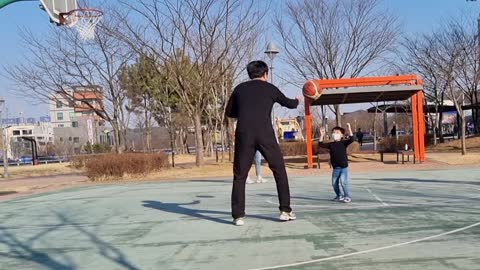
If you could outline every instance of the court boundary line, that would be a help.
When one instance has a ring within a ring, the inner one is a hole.
[[[423,242],[444,236],[453,234],[470,229],[475,227],[480,226],[480,222],[479,222],[466,226],[453,230],[430,236],[417,239],[409,241],[381,247],[354,252],[318,259],[288,264],[278,265],[259,268],[253,268],[249,270],[266,270],[284,268],[316,263],[326,261],[348,257],[352,257],[358,255],[366,254],[375,252],[404,246],[416,243]]]
[[[385,206],[389,206],[389,204],[384,202],[381,198],[374,193],[368,188],[365,188],[374,198]]]

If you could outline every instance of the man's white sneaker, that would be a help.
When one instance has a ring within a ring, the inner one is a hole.
[[[249,184],[253,184],[256,182],[253,180],[249,177],[247,177],[246,183]]]
[[[287,221],[294,220],[296,219],[296,215],[292,212],[284,212],[282,211],[279,218],[282,221]]]
[[[233,220],[233,224],[236,226],[243,226],[245,224],[243,216],[242,218],[237,218]]]
[[[269,181],[261,176],[258,176],[257,179],[256,183],[265,183]]]

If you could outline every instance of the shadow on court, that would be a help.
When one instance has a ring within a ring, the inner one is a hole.
[[[27,238],[20,234],[14,233],[19,230],[14,227],[12,228],[0,226],[0,247],[5,246],[9,252],[0,252],[0,258],[16,260],[37,266],[33,269],[40,267],[43,269],[62,270],[69,270],[78,269],[80,266],[75,263],[73,258],[68,254],[70,247],[60,248],[54,246],[38,248],[38,245],[47,243],[52,234],[65,228],[74,228],[77,233],[82,236],[82,240],[86,240],[91,244],[90,249],[116,265],[122,269],[135,270],[139,269],[130,262],[122,251],[85,228],[81,225],[69,219],[66,214],[54,212],[59,222],[40,229],[37,233],[32,236]],[[9,268],[4,269],[20,269],[13,266]],[[3,267],[9,265],[1,265]]]
[[[196,205],[200,204],[200,200],[195,200],[189,203],[167,203],[159,201],[151,201],[147,200],[142,202],[144,207],[150,208],[176,214],[188,216],[196,218],[210,221],[218,223],[231,225],[230,217],[228,220],[212,216],[213,215],[230,216],[232,213],[224,211],[209,210],[189,208],[184,206],[189,206]],[[278,219],[266,216],[256,215],[246,215],[249,217],[265,220],[280,222]]]

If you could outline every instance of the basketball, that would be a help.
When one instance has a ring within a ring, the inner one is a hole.
[[[322,88],[317,87],[317,86],[313,80],[310,80],[306,82],[303,87],[303,94],[304,96],[313,100],[316,100],[321,96],[322,92]]]

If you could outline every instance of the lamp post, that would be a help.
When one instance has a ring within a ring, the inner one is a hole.
[[[3,147],[3,166],[4,170],[3,174],[3,178],[7,178],[9,177],[8,168],[8,159],[7,152],[8,154],[7,147],[6,134],[6,130],[3,125],[3,119],[2,114],[5,110],[5,101],[1,96],[0,98],[0,124],[2,132],[1,136]]]
[[[279,52],[278,48],[277,47],[273,42],[269,42],[267,45],[267,47],[264,53],[267,55],[270,60],[270,75],[269,73],[270,79],[270,81],[273,85],[273,61]],[[274,107],[272,110],[272,125],[274,124],[275,118]],[[279,135],[283,136],[283,134],[276,134],[278,139],[278,137]],[[276,131],[276,128],[273,129]]]
[[[272,42],[271,42],[269,43],[268,43],[267,47],[264,53],[269,57],[270,61],[270,80],[272,84],[273,82],[273,61],[278,53],[279,53],[279,51],[276,45]]]

